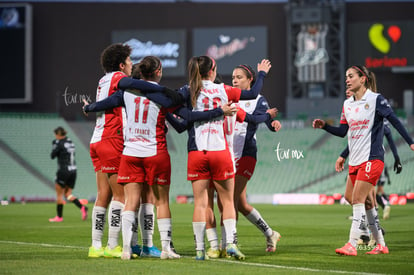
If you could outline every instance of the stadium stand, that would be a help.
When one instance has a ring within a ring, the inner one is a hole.
[[[56,170],[56,160],[50,160],[51,141],[54,137],[53,131],[58,125],[67,129],[68,135],[76,145],[76,157],[78,169],[78,176],[75,191],[76,196],[93,200],[96,193],[95,176],[89,154],[88,142],[94,126],[89,122],[68,123],[63,119],[53,114],[38,114],[0,113],[0,164],[2,175],[0,182],[0,196],[54,197],[53,182]],[[336,173],[334,167],[336,159],[346,145],[346,138],[340,138],[328,135],[323,131],[313,129],[309,127],[299,128],[284,128],[278,133],[271,132],[265,127],[260,127],[257,132],[258,160],[255,172],[247,188],[248,194],[301,193],[316,193],[325,194],[344,193],[346,172]],[[192,196],[192,188],[186,177],[187,165],[187,133],[179,134],[170,126],[167,136],[167,142],[171,159],[172,170],[170,191],[172,201],[178,195]],[[386,153],[386,164],[390,171],[392,184],[386,186],[386,193],[392,193],[403,194],[414,191],[414,169],[411,168],[414,162],[414,154],[396,132],[392,129],[403,166],[402,174],[396,175],[392,170],[394,160],[391,152]]]
[[[2,130],[0,133],[0,138],[16,155],[25,160],[27,166],[25,169],[29,168],[37,172],[52,183],[51,190],[52,197],[54,197],[54,186],[53,184],[57,167],[56,159],[52,160],[50,156],[52,141],[54,137],[53,131],[56,127],[61,126],[67,129],[68,137],[72,139],[76,146],[76,158],[78,169],[78,174],[74,193],[83,198],[89,198],[96,195],[96,190],[95,177],[89,154],[89,149],[84,146],[65,120],[53,114],[2,113],[0,113],[0,127]],[[10,188],[5,189],[0,195],[5,196],[10,196],[15,195],[10,191],[14,189]],[[28,194],[32,189],[43,188],[44,182],[40,188],[35,180],[33,183],[36,187],[27,190]],[[12,169],[13,163],[5,163],[4,170]],[[3,182],[2,178],[2,185],[13,185],[13,182]],[[16,174],[16,178],[21,177],[21,174]],[[49,193],[43,194],[48,197]]]

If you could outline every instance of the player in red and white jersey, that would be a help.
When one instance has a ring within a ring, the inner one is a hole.
[[[265,122],[268,127],[271,131],[279,131],[281,127],[280,121],[274,120],[277,114],[277,108],[270,109],[266,99],[259,94],[257,98],[250,100],[241,100],[239,103],[240,108],[246,112],[246,116],[243,122],[236,122],[234,140],[234,151],[236,164],[235,187],[235,203],[237,211],[241,213],[262,232],[266,239],[267,246],[265,251],[270,252],[275,252],[277,242],[280,238],[280,234],[272,229],[257,210],[248,203],[246,193],[247,183],[253,174],[257,158],[256,131],[260,123]],[[256,80],[256,76],[254,70],[249,66],[245,64],[236,67],[233,71],[232,77],[233,81],[233,86],[243,89],[248,89],[253,85]]]
[[[321,128],[335,135],[343,137],[348,133],[349,161],[349,175],[347,185],[352,184],[354,188],[352,194],[353,219],[350,231],[349,241],[344,247],[336,249],[337,254],[357,256],[356,246],[367,216],[369,227],[377,244],[375,248],[366,254],[388,254],[389,252],[379,225],[378,215],[375,207],[366,210],[364,205],[370,205],[375,199],[373,190],[382,172],[384,165],[384,150],[382,145],[384,133],[384,117],[393,125],[414,151],[414,143],[404,127],[396,116],[385,98],[380,94],[372,92],[376,90],[375,75],[363,66],[350,66],[346,72],[346,87],[353,92],[353,96],[345,100],[343,108],[339,127],[330,126],[320,119],[314,119],[313,128]]]
[[[123,136],[123,109],[121,107],[108,110],[97,114],[96,125],[91,141],[90,148],[90,153],[96,174],[98,193],[92,213],[92,244],[89,250],[88,257],[121,257],[122,249],[118,244],[118,240],[121,227],[121,211],[124,205],[124,196],[123,187],[117,184],[117,175],[124,141]],[[159,91],[163,91],[163,87],[157,86],[141,80],[133,82],[128,77],[131,73],[132,63],[130,59],[131,48],[127,45],[118,44],[114,44],[107,47],[101,54],[101,64],[105,74],[100,80],[98,85],[96,97],[97,101],[101,101],[114,93],[119,89],[128,87],[146,90]],[[104,250],[102,244],[106,212],[109,204],[110,210],[108,216],[109,231],[108,234],[108,244]]]
[[[195,235],[196,249],[196,260],[205,260],[204,236],[206,225],[206,215],[208,199],[207,194],[211,178],[223,204],[223,223],[226,231],[227,241],[226,251],[228,255],[233,256],[238,259],[246,258],[240,251],[237,246],[236,216],[234,206],[233,192],[234,186],[234,173],[233,162],[224,133],[224,117],[213,119],[207,122],[195,123],[189,132],[188,148],[189,152],[188,161],[188,180],[192,181],[194,200],[193,229]],[[181,91],[188,100],[187,106],[198,111],[208,110],[229,102],[237,102],[241,99],[255,98],[262,87],[264,77],[271,67],[269,60],[263,60],[258,64],[259,76],[257,83],[250,91],[243,90],[222,84],[212,83],[216,77],[216,62],[208,56],[192,57],[188,63],[189,75],[189,87],[184,87]]]
[[[272,121],[277,114],[277,108],[270,109],[265,99],[259,94],[257,98],[249,100],[241,100],[237,103],[239,110],[237,113],[238,119],[232,127],[228,127],[230,131],[231,135],[226,135],[227,138],[231,138],[231,141],[227,140],[231,151],[234,151],[233,160],[235,163],[242,158],[241,163],[237,163],[235,169],[236,173],[235,180],[235,192],[234,197],[236,208],[250,221],[261,230],[267,239],[267,250],[273,252],[276,248],[276,243],[279,238],[279,233],[273,231],[267,224],[261,216],[259,212],[247,203],[246,192],[246,185],[248,181],[253,173],[256,162],[256,155],[257,149],[256,144],[255,133],[259,123],[266,122],[267,126],[273,131],[279,130],[281,126],[279,121]],[[225,257],[225,247],[218,248],[216,225],[213,209],[214,205],[212,190],[209,190],[209,209],[207,213],[206,235],[210,243],[210,247],[207,252],[209,258]],[[250,89],[256,80],[256,76],[252,68],[247,65],[239,65],[233,71],[233,86],[245,90]],[[223,234],[224,229],[222,226],[222,245],[225,244],[225,234]],[[219,195],[217,201],[221,213],[222,211]]]
[[[123,183],[126,196],[126,204],[122,213],[123,248],[122,259],[130,259],[132,254],[130,245],[132,236],[132,228],[135,222],[135,211],[138,207],[145,183],[149,184],[154,192],[157,209],[157,216],[162,246],[161,259],[170,259],[181,257],[170,249],[171,235],[171,213],[169,207],[169,190],[171,169],[165,134],[165,117],[167,112],[176,111],[178,115],[184,116],[190,122],[195,119],[207,120],[212,117],[224,115],[225,110],[220,108],[206,112],[195,113],[183,107],[168,108],[171,104],[165,95],[158,93],[151,93],[146,95],[138,91],[119,91],[110,97],[102,101],[84,107],[84,112],[113,109],[118,106],[125,106],[127,115],[125,146],[122,155],[118,178],[118,183]],[[138,67],[144,79],[157,85],[162,75],[161,61],[156,57],[148,56],[134,66]]]

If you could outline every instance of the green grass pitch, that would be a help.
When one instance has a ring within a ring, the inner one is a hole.
[[[364,247],[359,248],[357,257],[337,256],[334,249],[343,246],[349,235],[350,221],[346,217],[351,214],[351,207],[344,205],[317,205],[313,206],[293,205],[272,205],[256,204],[256,208],[273,228],[282,234],[276,253],[265,253],[265,239],[261,233],[242,216],[237,224],[240,249],[246,256],[246,261],[226,260],[222,259],[216,260],[196,261],[191,221],[193,208],[191,204],[172,204],[173,232],[174,245],[183,258],[178,260],[167,260],[140,258],[129,261],[123,261],[119,259],[88,259],[87,254],[91,241],[91,220],[82,221],[79,210],[73,205],[67,203],[64,208],[64,223],[49,223],[47,219],[55,215],[55,205],[51,203],[35,203],[21,204],[15,203],[7,206],[0,206],[0,274],[198,274],[356,274],[414,274],[414,204],[410,203],[404,206],[392,206],[391,216],[389,220],[381,221],[386,231],[385,239],[390,251],[389,255],[365,255]],[[154,242],[156,246],[160,247],[158,230],[155,226]],[[104,246],[107,239],[105,231]]]

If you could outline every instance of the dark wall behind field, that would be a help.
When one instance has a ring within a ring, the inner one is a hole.
[[[266,25],[268,32],[268,54],[273,66],[264,87],[264,93],[271,106],[276,106],[284,113],[287,84],[286,43],[286,20],[284,4],[197,4],[196,3],[153,4],[125,3],[120,4],[98,3],[33,3],[33,104],[0,104],[0,112],[57,112],[68,120],[82,118],[80,97],[95,99],[97,81],[103,74],[99,61],[101,51],[111,43],[111,30],[138,29],[154,29],[183,28],[187,30],[187,58],[192,57],[192,35],[191,31],[193,27],[225,27]],[[411,20],[414,13],[414,3],[347,3],[347,22],[361,22],[375,20]],[[413,74],[397,75],[390,73],[379,73],[378,78],[379,90],[398,104],[402,104],[402,91],[407,88],[414,88]],[[160,84],[175,88],[186,83],[186,78],[169,78],[165,77]],[[231,84],[230,78],[225,78],[226,84]]]

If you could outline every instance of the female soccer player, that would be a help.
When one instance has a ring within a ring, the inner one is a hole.
[[[207,122],[196,122],[189,131],[188,150],[188,171],[187,177],[192,183],[194,199],[193,228],[196,245],[196,260],[205,260],[205,251],[204,240],[206,225],[206,214],[208,202],[208,191],[211,178],[223,205],[223,222],[226,233],[226,250],[227,254],[241,260],[245,258],[244,254],[240,251],[237,245],[236,216],[234,205],[234,174],[233,161],[225,139],[224,118],[219,117]],[[229,102],[237,102],[241,99],[255,99],[262,87],[264,77],[271,67],[270,61],[265,59],[258,65],[259,77],[255,85],[248,91],[221,84],[215,84],[217,66],[214,60],[207,56],[192,57],[188,63],[189,79],[189,87],[184,87],[181,91],[188,100],[187,106],[197,111],[208,110]]]
[[[57,158],[58,164],[58,170],[56,174],[55,185],[57,200],[56,198],[57,210],[57,214],[54,218],[50,218],[48,222],[63,222],[63,215],[64,197],[75,204],[81,211],[82,216],[82,220],[86,220],[88,212],[88,208],[82,205],[76,197],[72,193],[75,186],[77,171],[75,156],[75,146],[71,139],[66,136],[67,132],[64,128],[59,127],[54,130],[55,138],[52,143],[53,146],[51,154],[51,159]]]
[[[170,177],[171,172],[170,159],[167,149],[165,131],[165,116],[167,112],[175,111],[189,121],[194,119],[207,120],[213,117],[223,115],[225,109],[220,108],[206,112],[193,113],[186,108],[169,108],[174,104],[165,95],[158,93],[150,93],[146,95],[138,91],[119,91],[112,96],[102,101],[84,107],[84,111],[98,111],[106,109],[111,109],[118,106],[125,106],[127,122],[126,122],[124,149],[122,154],[118,178],[118,182],[124,185],[126,203],[122,213],[123,235],[123,250],[121,258],[127,260],[131,258],[131,249],[132,227],[135,222],[135,211],[139,205],[144,183],[147,182],[152,188],[156,201],[158,224],[162,246],[161,259],[173,259],[181,257],[170,249],[171,235],[171,214],[169,206],[169,199]],[[150,56],[144,58],[139,64],[141,75],[145,80],[156,84],[160,81],[162,74],[161,61],[156,57]]]
[[[363,66],[350,66],[346,72],[346,86],[354,93],[344,103],[339,127],[330,126],[320,119],[314,119],[313,128],[321,128],[332,134],[343,137],[348,133],[349,161],[349,175],[347,185],[351,183],[354,187],[352,194],[353,219],[350,231],[349,241],[341,248],[336,249],[337,254],[357,256],[356,245],[361,232],[360,228],[363,228],[367,217],[370,229],[377,244],[375,248],[366,254],[388,254],[389,250],[385,243],[379,224],[378,216],[374,206],[366,212],[365,204],[372,205],[371,201],[376,199],[372,196],[373,190],[382,172],[384,166],[383,131],[384,117],[391,123],[414,151],[414,143],[404,127],[396,116],[385,98],[380,94],[374,92],[376,83],[374,74],[370,72]]]
[[[92,213],[92,244],[88,253],[88,257],[95,258],[104,256],[109,258],[116,257],[121,257],[122,249],[118,244],[118,240],[121,229],[121,211],[124,206],[124,191],[122,186],[117,183],[117,175],[124,142],[123,134],[124,128],[124,110],[120,107],[99,113],[96,119],[96,124],[90,144],[90,153],[95,172],[96,172],[97,195],[94,207]],[[130,58],[131,49],[128,45],[118,44],[113,44],[104,49],[101,55],[101,64],[105,74],[99,81],[96,96],[96,101],[101,101],[113,94],[119,89],[130,87],[147,91],[164,91],[164,87],[139,80],[132,81],[129,77],[131,73],[132,65]],[[103,250],[102,243],[106,212],[109,205],[108,222],[109,226],[107,247]]]
[[[259,95],[256,99],[250,100],[240,100],[238,104],[239,110],[237,114],[243,117],[242,121],[236,120],[234,128],[230,129],[234,134],[231,142],[236,169],[234,198],[236,209],[239,211],[265,235],[267,243],[266,251],[273,252],[276,250],[276,244],[280,237],[280,234],[272,229],[261,216],[260,213],[247,202],[246,191],[247,182],[251,177],[255,169],[257,150],[255,134],[258,126],[261,122],[265,122],[268,127],[271,131],[276,131],[280,130],[281,126],[280,122],[272,119],[277,116],[277,108],[270,109],[266,100],[263,96]],[[233,87],[249,90],[256,80],[256,75],[253,69],[247,65],[239,65],[233,71],[232,77]],[[206,235],[210,242],[210,248],[207,252],[208,256],[212,258],[223,257],[225,247],[221,247],[221,251],[218,251],[216,229],[213,211],[208,211]],[[213,200],[212,194],[210,192],[210,202],[209,207],[212,208]],[[222,235],[222,245],[225,244],[225,234]],[[221,207],[218,195],[218,199],[219,209]]]

